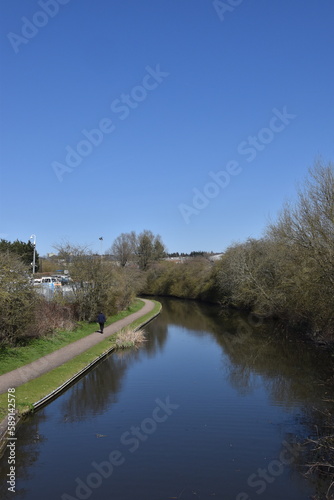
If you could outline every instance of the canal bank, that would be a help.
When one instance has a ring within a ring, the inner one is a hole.
[[[212,498],[253,499],[259,495],[265,499],[305,500],[312,497],[322,499],[331,484],[304,477],[305,464],[310,463],[300,443],[325,427],[320,413],[329,406],[322,401],[330,392],[331,359],[327,352],[315,352],[311,345],[280,335],[263,325],[253,325],[252,330],[245,328],[246,317],[236,312],[222,315],[219,307],[187,301],[162,299],[162,313],[145,328],[147,341],[138,349],[116,351],[104,359],[51,402],[25,418],[17,432],[16,465],[18,492],[23,500],[42,500],[48,490],[49,500],[64,498],[82,498],[82,492],[100,500],[110,500],[110,495],[121,500],[180,497],[190,500],[196,495],[203,500]],[[8,471],[8,450],[0,463],[0,483]],[[9,491],[3,500],[11,499]]]
[[[15,390],[11,395],[11,413],[15,415],[15,424],[16,428],[20,423],[22,416],[46,404],[58,395],[86,373],[115,349],[115,334],[127,327],[136,330],[144,326],[161,313],[161,303],[151,300],[141,299],[145,304],[140,310],[106,327],[102,338],[101,332],[95,332],[90,335],[64,347],[27,365],[0,376],[0,405],[7,408],[7,395],[8,389]],[[7,444],[9,422],[8,419],[13,417],[7,415],[0,423],[0,457]]]

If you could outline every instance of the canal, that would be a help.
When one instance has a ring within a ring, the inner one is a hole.
[[[303,476],[305,457],[300,444],[322,424],[323,399],[329,399],[332,362],[329,353],[319,350],[297,338],[292,338],[273,326],[266,326],[257,318],[236,313],[222,313],[218,306],[173,299],[159,299],[163,305],[162,314],[146,326],[147,342],[139,349],[113,353],[50,404],[26,419],[17,432],[16,455],[16,498],[24,500],[166,500],[170,499],[193,500],[268,500],[306,500],[329,485]],[[7,455],[0,460],[3,499],[13,498],[6,485]]]

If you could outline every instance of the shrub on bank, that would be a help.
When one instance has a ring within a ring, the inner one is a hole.
[[[14,344],[16,340],[34,320],[35,308],[36,308],[37,296],[29,280],[29,277],[26,271],[26,266],[22,263],[21,259],[14,254],[6,252],[0,252],[0,345],[10,345]]]
[[[152,295],[171,296],[180,298],[193,299],[208,301],[217,302],[219,298],[217,285],[215,277],[215,264],[205,257],[188,258],[182,263],[176,264],[172,262],[160,262],[151,266],[146,275],[146,281],[142,292]]]
[[[36,303],[34,322],[27,327],[25,335],[27,337],[42,337],[51,334],[57,330],[67,331],[71,331],[76,327],[77,323],[75,316],[74,308],[73,304],[60,303],[56,300],[48,301],[42,298]]]
[[[333,308],[334,284],[334,164],[325,165],[318,163],[310,172],[304,188],[300,191],[295,205],[286,205],[276,222],[268,226],[262,239],[249,239],[245,242],[232,245],[225,252],[220,261],[213,263],[204,258],[196,259],[188,259],[183,263],[161,262],[151,266],[146,275],[145,293],[219,302],[225,307],[235,307],[248,310],[265,317],[275,317],[295,327],[316,339],[326,341],[334,341],[334,321]]]
[[[310,172],[310,177],[307,181],[304,190],[300,191],[296,205],[286,205],[277,221],[268,227],[264,238],[258,240],[250,239],[244,243],[233,245],[224,253],[217,276],[221,295],[221,301],[225,304],[247,309],[268,317],[276,317],[298,327],[318,340],[330,341],[334,340],[334,323],[333,308],[334,286],[334,166],[317,164]]]

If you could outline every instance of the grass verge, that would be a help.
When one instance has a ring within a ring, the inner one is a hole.
[[[74,376],[103,354],[115,347],[117,335],[125,329],[122,329],[110,338],[104,340],[66,363],[47,373],[16,388],[16,407],[20,415],[28,412],[32,410],[35,403],[49,394]],[[161,309],[161,304],[154,300],[155,305],[153,310],[130,324],[126,328],[137,328],[145,324],[158,314]],[[7,393],[0,394],[0,420],[6,416],[7,412]]]
[[[49,336],[32,340],[28,345],[11,348],[4,348],[0,349],[0,375],[21,367],[34,361],[69,344],[87,336],[97,330],[97,323],[79,322],[77,328],[72,331],[59,331]],[[131,314],[140,310],[145,303],[141,300],[137,298],[129,308],[107,319],[106,326],[107,326]]]

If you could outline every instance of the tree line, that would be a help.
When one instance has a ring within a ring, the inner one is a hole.
[[[166,257],[166,248],[162,240],[160,235],[154,235],[150,230],[145,230],[138,235],[133,231],[129,233],[122,233],[116,238],[109,250],[109,251],[115,258],[122,268],[128,264],[135,263],[143,271],[147,270],[151,263]]]
[[[27,267],[32,269],[33,261],[33,256],[34,246],[31,241],[25,242],[17,240],[13,242],[4,239],[0,239],[0,253],[8,253],[13,254],[20,258],[20,259]],[[39,266],[39,255],[37,251],[35,253],[35,269],[37,270]]]
[[[223,254],[219,261],[212,263],[206,258],[196,258],[174,266],[169,263],[159,263],[152,266],[147,274],[145,289],[147,293],[167,295],[174,295],[178,297],[218,301],[225,307],[234,307],[254,312],[262,317],[277,318],[315,337],[325,340],[334,340],[334,167],[332,163],[325,165],[319,162],[310,171],[304,187],[299,190],[297,200],[294,204],[288,203],[284,206],[276,221],[266,227],[262,238],[256,240],[251,238],[244,242],[231,245]]]
[[[56,245],[57,259],[65,263],[72,277],[72,301],[57,293],[52,303],[46,302],[36,291],[29,280],[30,254],[18,253],[5,243],[0,248],[0,343],[14,343],[25,335],[43,335],[56,328],[72,325],[79,320],[94,321],[99,310],[103,310],[107,315],[126,308],[138,294],[165,295],[220,303],[224,307],[233,307],[250,311],[264,318],[276,318],[327,342],[334,340],[333,298],[334,294],[334,167],[332,163],[327,164],[317,163],[310,171],[304,187],[299,190],[296,203],[285,204],[276,221],[265,228],[263,237],[231,245],[216,262],[211,260],[209,254],[202,252],[193,252],[192,256],[177,262],[166,260],[167,251],[161,237],[146,229],[138,235],[134,232],[123,233],[117,237],[106,253],[113,256],[111,260],[91,253],[87,248],[65,243]]]
[[[0,250],[0,346],[11,345],[18,343],[27,342],[29,338],[47,335],[57,329],[73,329],[78,321],[95,321],[99,311],[103,311],[108,317],[128,307],[143,287],[145,272],[151,264],[165,255],[165,248],[159,235],[155,235],[148,229],[137,235],[133,232],[120,235],[113,244],[114,260],[109,260],[93,253],[86,247],[64,242],[54,246],[58,253],[55,262],[58,268],[60,262],[65,265],[71,276],[70,286],[72,293],[64,295],[61,288],[56,291],[52,300],[47,300],[38,292],[32,281],[31,266],[30,246],[18,241],[13,243],[3,241]]]

